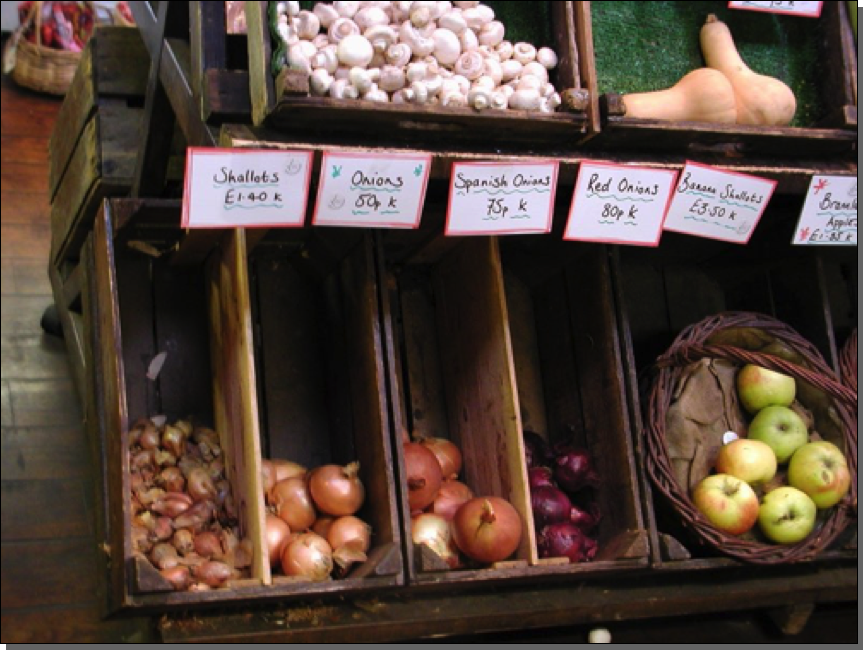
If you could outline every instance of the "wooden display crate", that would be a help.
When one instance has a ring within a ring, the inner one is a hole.
[[[92,370],[90,395],[103,478],[98,519],[109,576],[108,609],[174,610],[352,593],[402,584],[403,570],[392,477],[381,360],[378,350],[374,285],[368,245],[350,248],[336,261],[328,248],[306,250],[292,259],[283,246],[264,243],[249,260],[244,230],[222,231],[203,263],[179,264],[170,255],[186,233],[178,227],[179,205],[175,202],[116,200],[106,202],[83,252],[87,278],[84,299]],[[174,592],[147,560],[132,553],[127,431],[136,419],[156,415],[165,415],[170,423],[182,417],[211,426],[219,432],[239,513],[241,536],[251,539],[255,556],[250,577],[208,592]],[[374,542],[368,560],[339,581],[311,582],[274,576],[270,569],[263,532],[265,511],[260,469],[261,450],[310,463],[360,461],[368,499],[359,514],[374,527]],[[161,351],[169,354],[156,381],[146,378],[151,360]],[[252,295],[260,310],[252,310]]]
[[[502,239],[484,237],[422,240],[417,233],[395,233],[382,236],[381,252],[386,293],[384,310],[396,437],[415,434],[448,438],[457,444],[465,457],[462,479],[477,496],[497,496],[509,500],[522,517],[522,543],[510,561],[491,566],[451,570],[427,547],[405,544],[410,582],[428,586],[455,584],[465,587],[563,577],[583,577],[647,566],[647,534],[642,522],[611,291],[604,247],[574,247],[542,237]],[[538,555],[521,433],[528,427],[554,442],[570,436],[593,453],[604,482],[596,497],[604,516],[598,530],[599,550],[594,561],[571,565],[564,559],[541,560]],[[403,493],[402,509],[408,541],[410,512]],[[402,486],[404,481],[403,454],[396,447]]]
[[[613,254],[613,267],[630,391],[633,397],[633,419],[639,431],[643,431],[650,387],[650,369],[656,358],[665,352],[683,328],[723,311],[761,312],[788,324],[817,348],[830,365],[837,368],[833,321],[827,299],[824,266],[820,257],[833,257],[838,251],[790,246],[801,206],[797,197],[775,197],[747,246],[743,246],[666,232],[658,249],[616,247]],[[648,481],[646,471],[643,476],[646,511],[650,524],[653,567],[665,570],[697,570],[741,565],[736,561],[695,543],[682,526],[680,516]],[[856,558],[856,532],[849,529],[819,557],[835,559]],[[639,457],[646,458],[646,438],[638,436]],[[838,438],[832,441],[844,448],[844,441]]]
[[[548,45],[557,52],[560,62],[550,78],[564,98],[564,105],[553,114],[508,110],[493,110],[480,113],[470,108],[450,108],[428,105],[388,104],[310,96],[308,76],[285,69],[280,72],[274,69],[272,62],[281,45],[278,38],[272,36],[270,26],[272,2],[250,2],[246,5],[250,51],[249,60],[253,119],[255,124],[265,124],[281,132],[326,137],[338,136],[401,142],[405,140],[462,143],[476,146],[496,141],[500,133],[507,133],[507,141],[547,147],[582,141],[598,124],[597,104],[591,101],[584,78],[589,59],[582,51],[584,32],[578,28],[585,17],[574,2],[543,2],[542,13],[530,4],[518,5],[526,23],[535,22],[538,14],[548,23],[531,27],[549,31],[551,41],[537,45]],[[518,41],[518,34],[510,30],[507,37]]]
[[[602,119],[600,135],[591,141],[590,146],[597,149],[661,150],[697,154],[701,152],[724,152],[730,155],[756,155],[809,157],[853,154],[857,145],[857,51],[845,2],[829,1],[824,3],[821,17],[817,19],[783,16],[776,18],[779,34],[770,34],[770,27],[763,22],[771,19],[757,12],[727,10],[727,3],[678,3],[695,7],[706,16],[711,13],[736,20],[736,26],[748,21],[759,21],[766,27],[756,43],[737,42],[762,55],[770,48],[779,60],[792,57],[794,48],[801,49],[781,29],[803,25],[812,28],[813,55],[819,65],[809,78],[787,79],[797,93],[805,90],[814,94],[822,105],[805,118],[807,123],[784,127],[712,124],[699,122],[676,122],[626,117],[622,95],[635,89],[609,87],[609,79],[605,78],[603,57],[627,50],[627,43],[636,39],[643,40],[650,27],[637,19],[617,21],[614,42],[597,42],[597,14],[608,5],[618,12],[619,3],[579,2],[585,17],[583,28],[588,31],[594,55],[587,86],[599,100]],[[680,56],[698,46],[698,25],[685,43],[666,43],[655,54],[662,58]],[[665,79],[657,90],[673,86],[684,72],[704,65],[699,53],[692,53],[691,66]],[[639,60],[630,62],[629,70],[646,69],[652,71],[662,69],[660,60],[649,62]],[[678,26],[666,26],[656,30],[655,40],[662,40]]]

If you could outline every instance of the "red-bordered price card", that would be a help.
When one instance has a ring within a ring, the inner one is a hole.
[[[182,217],[182,226],[188,228],[281,227],[301,227],[305,219],[313,154],[309,151],[290,151],[208,148],[189,148],[187,152]]]
[[[790,15],[817,18],[820,16],[824,2],[809,1],[730,1],[728,4],[729,8]]]
[[[465,235],[540,234],[551,230],[559,164],[555,162],[489,163],[453,163],[447,216],[446,235],[458,236]]]
[[[319,226],[337,226],[391,228],[417,228],[420,222],[431,164],[431,154],[371,153],[350,153],[324,152],[319,187],[312,224]]]
[[[777,185],[776,181],[724,170],[697,163],[687,162],[681,173],[664,225],[665,230],[707,238],[742,244],[747,243],[759,221]]]
[[[657,246],[661,237],[664,219],[669,206],[678,172],[641,167],[598,163],[585,163],[580,166],[568,221],[564,234],[564,239],[647,246]]]
[[[857,200],[858,178],[849,176],[813,176],[792,243],[796,245],[836,245],[857,246]]]

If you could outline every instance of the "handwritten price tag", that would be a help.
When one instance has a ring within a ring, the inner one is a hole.
[[[580,167],[569,218],[563,239],[652,246],[658,245],[661,236],[663,221],[670,202],[677,173],[672,171],[594,163],[584,163]]]
[[[419,226],[431,164],[431,155],[387,153],[383,154],[324,153],[321,176],[313,221],[313,225],[394,228],[415,228]]]
[[[781,14],[786,14],[805,17],[811,17],[815,18],[819,17],[823,6],[823,2],[808,1],[730,1],[728,7],[734,9],[740,9]]]
[[[857,245],[857,199],[858,179],[854,177],[826,176],[815,176],[811,181],[792,244],[798,245]]]
[[[517,164],[501,163],[457,163],[453,164],[446,230],[446,235],[539,234],[549,232],[551,228],[558,171],[558,162]]]
[[[182,226],[188,228],[212,228],[302,226],[305,218],[312,159],[312,152],[207,148],[189,148],[187,153],[182,218]]]
[[[726,171],[697,163],[687,162],[682,172],[665,222],[664,229],[685,234],[743,244],[748,242],[770,199],[777,183],[772,180]]]

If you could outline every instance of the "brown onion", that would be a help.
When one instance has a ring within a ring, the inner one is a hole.
[[[311,529],[314,532],[327,539],[329,528],[335,520],[334,517],[327,515],[322,515],[317,518]]]
[[[312,532],[305,532],[297,535],[290,540],[282,550],[281,561],[282,571],[288,576],[306,577],[314,581],[326,580],[331,574],[333,567],[332,548],[324,538]]]
[[[352,515],[335,518],[330,527],[326,538],[332,549],[337,549],[348,544],[364,553],[369,550],[371,539],[371,528],[367,523]]]
[[[229,566],[222,562],[212,560],[204,563],[194,568],[194,577],[210,587],[219,587],[225,584],[231,577],[233,572]]]
[[[312,471],[309,478],[309,490],[316,506],[321,511],[329,515],[338,516],[352,515],[358,511],[362,505],[365,495],[364,487],[358,476],[360,466],[358,462],[353,462],[344,467],[332,464],[319,467]]]
[[[275,483],[289,478],[300,477],[304,477],[308,470],[303,466],[293,461],[282,459],[272,459],[271,462],[275,475]]]
[[[276,482],[275,471],[272,462],[266,459],[261,459],[261,482],[264,495],[267,502],[269,502],[269,495]]]
[[[275,567],[279,565],[281,560],[281,552],[287,540],[291,534],[290,527],[280,518],[272,514],[268,513],[265,520],[265,535],[270,566]]]
[[[467,485],[456,480],[444,480],[438,493],[430,508],[430,512],[438,515],[444,518],[445,520],[450,521],[459,507],[475,496]]]
[[[316,519],[316,513],[308,487],[304,478],[300,477],[294,477],[275,483],[272,494],[272,504],[276,509],[277,516],[287,523],[291,530],[297,532],[308,530]]]
[[[440,464],[432,451],[427,447],[419,443],[412,442],[403,445],[406,479],[408,490],[408,503],[411,512],[421,511],[428,507],[435,499],[442,483],[443,476]]]
[[[462,467],[462,455],[460,450],[454,443],[447,439],[438,437],[418,437],[417,441],[431,450],[434,454],[441,466],[442,474],[445,479],[453,479],[457,477]]]
[[[478,497],[467,502],[457,511],[451,523],[454,541],[460,550],[469,557],[480,562],[491,563],[504,560],[513,554],[517,549],[521,540],[522,526],[519,514],[509,502],[497,497]]]
[[[175,566],[170,568],[161,570],[160,573],[172,586],[177,591],[184,591],[189,587],[191,579],[190,572],[188,568],[184,566]]]
[[[453,539],[449,523],[440,515],[428,513],[424,513],[411,518],[411,538],[414,544],[425,545],[452,568],[457,568],[460,563],[458,551]]]

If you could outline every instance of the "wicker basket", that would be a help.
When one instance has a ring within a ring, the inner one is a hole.
[[[809,560],[830,546],[856,515],[857,493],[857,394],[842,385],[815,347],[782,322],[761,314],[745,312],[727,312],[708,318],[685,329],[657,362],[656,373],[650,392],[644,433],[647,451],[647,471],[655,487],[667,500],[699,543],[743,562],[767,565]],[[715,528],[694,506],[685,487],[681,486],[675,478],[666,443],[666,417],[675,389],[687,365],[705,358],[723,359],[739,365],[755,364],[789,375],[822,391],[832,399],[832,405],[841,423],[843,442],[852,477],[851,491],[841,503],[834,507],[808,538],[795,545],[777,545],[731,536]],[[737,328],[756,328],[787,345],[805,360],[807,368],[774,356],[727,345],[711,343],[711,336]]]
[[[843,383],[857,393],[857,375],[858,371],[857,362],[857,329],[855,328],[846,342],[841,352],[840,359],[840,369]]]

